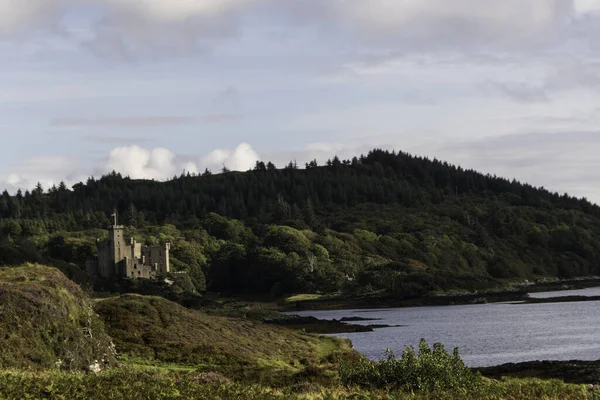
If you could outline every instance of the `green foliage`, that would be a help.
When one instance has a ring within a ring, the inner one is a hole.
[[[296,229],[286,226],[269,226],[264,237],[264,243],[269,246],[276,247],[287,253],[305,254],[310,249],[310,242],[302,232]]]
[[[448,353],[440,343],[435,343],[432,350],[423,338],[419,344],[418,354],[411,346],[405,349],[401,358],[396,358],[389,349],[387,358],[376,363],[362,357],[352,363],[343,363],[340,372],[342,383],[348,386],[357,386],[369,388],[393,388],[411,391],[425,391],[429,392],[450,391],[473,392],[479,389],[482,384],[481,376],[466,368],[456,348],[452,354]]]
[[[116,208],[123,222],[128,224],[128,232],[147,244],[172,243],[172,269],[187,272],[197,290],[233,293],[290,294],[294,292],[343,292],[351,295],[376,292],[403,298],[445,291],[499,288],[516,281],[600,275],[600,241],[600,208],[585,199],[577,199],[525,184],[402,153],[375,150],[352,160],[332,159],[323,166],[311,161],[303,171],[293,163],[278,171],[272,163],[260,164],[247,173],[184,175],[167,182],[133,180],[115,173],[75,185],[71,191],[64,184],[45,192],[41,188],[14,196],[4,191],[0,196],[0,265],[59,260],[83,268],[85,259],[95,251],[95,240],[105,234],[98,230],[111,223],[109,216]]]
[[[193,283],[192,279],[190,277],[187,273],[181,274],[174,273],[176,274],[168,274],[166,279],[172,281],[171,288],[176,294],[193,294],[197,292],[197,290]]]
[[[214,213],[210,213],[204,218],[202,223],[207,232],[218,239],[234,241],[235,242],[243,242],[251,237],[251,232],[246,228],[242,222],[235,220],[229,219]]]

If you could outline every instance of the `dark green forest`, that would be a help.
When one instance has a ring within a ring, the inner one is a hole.
[[[197,290],[234,294],[270,294],[276,296],[294,293],[339,292],[352,294],[385,293],[404,298],[435,292],[466,291],[500,287],[527,280],[600,275],[600,207],[587,201],[495,176],[483,174],[436,160],[376,149],[363,156],[344,161],[336,157],[320,166],[315,160],[300,168],[294,161],[279,170],[271,163],[258,162],[252,171],[193,174],[183,173],[166,182],[130,179],[115,172],[68,188],[64,183],[52,188],[37,187],[33,190],[12,195],[5,191],[0,197],[0,266],[32,261],[70,265],[71,274],[83,273],[85,259],[95,253],[95,239],[103,237],[115,209],[129,233],[148,244],[171,242],[173,269],[187,272]]]

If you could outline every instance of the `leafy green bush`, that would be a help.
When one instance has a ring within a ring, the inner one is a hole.
[[[421,339],[417,354],[412,346],[405,349],[401,358],[396,358],[390,350],[387,351],[387,358],[376,363],[362,357],[352,362],[345,362],[341,363],[340,376],[343,384],[347,386],[358,386],[368,388],[393,388],[411,391],[472,391],[476,389],[482,382],[480,375],[467,368],[459,355],[458,349],[454,349],[452,354],[448,353],[440,343],[435,343],[432,350],[425,340]]]

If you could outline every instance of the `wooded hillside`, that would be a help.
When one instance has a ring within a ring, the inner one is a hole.
[[[184,174],[167,182],[132,180],[115,173],[75,185],[71,191],[64,184],[46,190],[42,187],[12,196],[5,192],[0,197],[0,265],[52,259],[81,266],[94,251],[95,238],[104,235],[101,229],[111,224],[109,215],[117,209],[121,222],[129,226],[129,233],[148,243],[172,242],[174,269],[187,270],[196,288],[235,293],[354,292],[388,291],[404,298],[437,290],[494,288],[509,281],[550,277],[570,277],[600,274],[600,243],[595,239],[600,233],[600,208],[590,202],[525,184],[402,153],[374,150],[367,155],[347,160],[332,159],[320,167],[315,160],[301,169],[293,162],[281,170],[260,161],[252,171],[196,175]]]

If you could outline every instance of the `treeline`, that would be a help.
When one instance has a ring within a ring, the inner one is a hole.
[[[393,292],[399,296],[412,296],[436,290],[471,289],[498,286],[509,280],[534,279],[538,277],[569,277],[599,274],[600,246],[595,239],[600,233],[600,207],[586,201],[517,182],[402,153],[375,150],[366,155],[343,161],[336,157],[320,167],[315,160],[301,169],[293,162],[280,170],[270,163],[258,162],[252,171],[194,175],[185,173],[167,182],[133,180],[115,173],[67,188],[64,184],[45,190],[40,186],[30,192],[0,195],[0,264],[25,257],[50,257],[81,266],[94,249],[94,240],[110,222],[109,215],[117,209],[122,223],[130,227],[131,233],[150,243],[169,241],[174,244],[174,268],[188,271],[198,289],[238,293],[283,293],[309,291]]]

